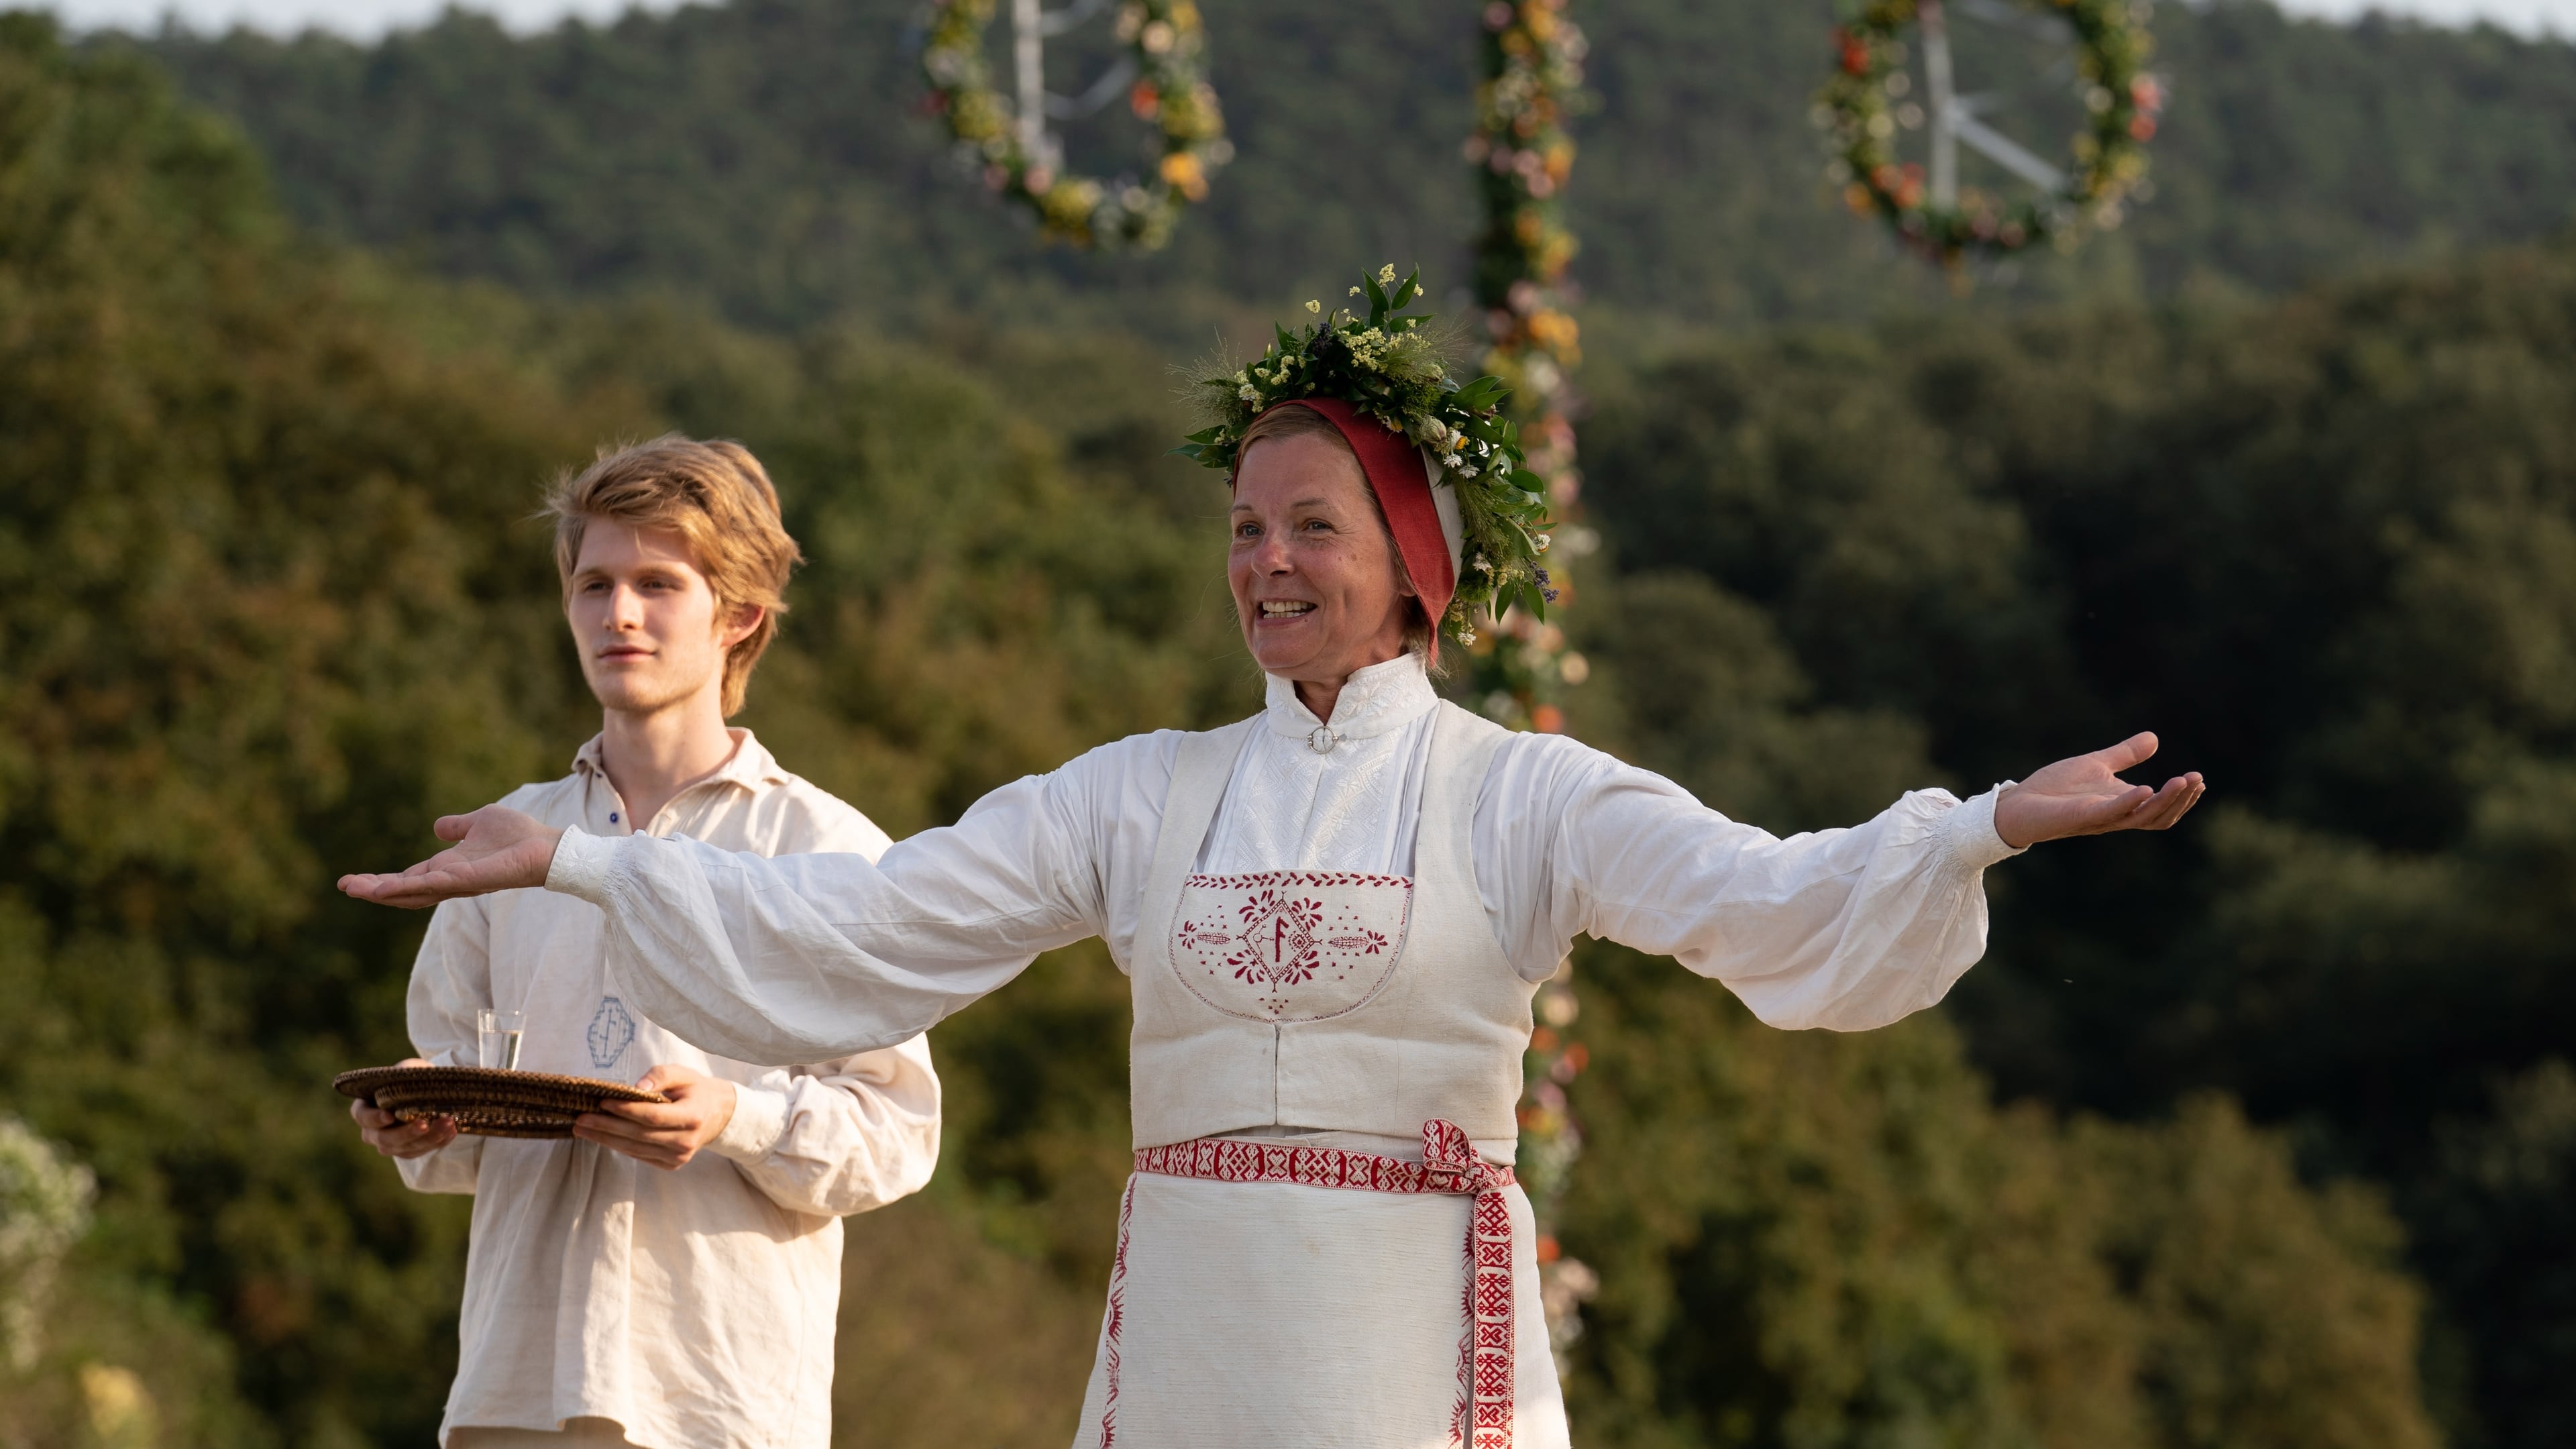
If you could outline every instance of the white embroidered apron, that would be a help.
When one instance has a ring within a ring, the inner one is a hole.
[[[1443,704],[1424,781],[1412,878],[1294,870],[1201,876],[1191,870],[1240,753],[1243,726],[1188,738],[1177,761],[1131,966],[1138,1018],[1132,1056],[1138,1168],[1124,1195],[1110,1295],[1075,1449],[1317,1449],[1567,1449],[1567,1429],[1540,1306],[1531,1208],[1508,1169],[1531,993],[1496,945],[1473,880],[1468,837],[1476,795],[1502,731]]]

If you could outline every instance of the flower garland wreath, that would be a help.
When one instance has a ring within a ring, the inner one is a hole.
[[[1541,619],[1557,593],[1539,559],[1549,543],[1544,480],[1527,468],[1514,424],[1500,414],[1508,389],[1500,379],[1485,375],[1462,385],[1447,374],[1426,324],[1432,315],[1405,313],[1422,294],[1418,270],[1399,281],[1391,264],[1349,291],[1370,303],[1365,319],[1343,308],[1324,318],[1318,300],[1305,305],[1319,319],[1295,334],[1280,326],[1260,359],[1236,371],[1202,378],[1194,389],[1211,422],[1173,451],[1229,474],[1240,457],[1240,439],[1254,419],[1277,403],[1312,397],[1341,399],[1427,450],[1442,465],[1459,507],[1463,538],[1457,590],[1439,628],[1462,646],[1474,644],[1477,623],[1516,605]]]
[[[1921,166],[1897,163],[1893,143],[1900,117],[1891,107],[1890,78],[1900,75],[1907,55],[1902,33],[1918,20],[1919,0],[1869,0],[1855,17],[1834,30],[1837,72],[1818,95],[1816,120],[1830,135],[1836,158],[1829,172],[1856,213],[1884,218],[1905,245],[1949,267],[1968,254],[2005,255],[2046,239],[2071,245],[2088,225],[2105,231],[2120,224],[2124,204],[2148,170],[2145,146],[2155,133],[2164,93],[2144,67],[2151,48],[2145,0],[2020,0],[2025,8],[2062,18],[2071,28],[2088,125],[2073,141],[2073,163],[2064,186],[2053,193],[2005,202],[1965,189],[1954,207],[1928,204]]]
[[[1154,249],[1166,243],[1183,207],[1206,197],[1209,173],[1233,159],[1217,97],[1204,74],[1205,32],[1193,0],[1129,0],[1117,11],[1116,34],[1127,46],[1137,72],[1126,99],[1133,114],[1159,127],[1162,149],[1152,178],[1114,183],[1056,172],[1043,157],[1030,155],[1015,121],[1015,107],[993,88],[982,39],[996,9],[996,0],[934,0],[921,65],[930,90],[928,110],[943,116],[962,153],[981,166],[986,187],[1030,207],[1047,237],[1084,247]]]

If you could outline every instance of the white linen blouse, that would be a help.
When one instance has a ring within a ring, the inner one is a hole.
[[[899,841],[876,863],[834,854],[764,857],[685,840],[564,834],[546,885],[602,906],[611,968],[652,1018],[709,1049],[750,1061],[812,1061],[905,1041],[1013,978],[1040,952],[1099,934],[1123,971],[1137,961],[1138,912],[1180,734],[1164,730],[1106,744],[1051,772],[997,788],[952,825]],[[1984,867],[2014,854],[1993,829],[1994,789],[1963,802],[1939,788],[1909,792],[1865,825],[1779,837],[1711,811],[1674,783],[1562,736],[1523,734],[1503,743],[1478,793],[1472,824],[1478,897],[1513,968],[1532,982],[1552,974],[1580,934],[1666,955],[1732,989],[1764,1021],[1783,1028],[1871,1029],[1936,1003],[1985,949]],[[1286,680],[1270,679],[1264,728],[1252,730],[1199,860],[1203,872],[1327,869],[1409,874],[1436,699],[1417,655],[1356,672],[1339,695],[1328,738]]]

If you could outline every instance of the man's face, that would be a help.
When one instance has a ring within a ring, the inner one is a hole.
[[[737,609],[732,620],[720,621],[716,597],[678,530],[599,520],[588,525],[572,577],[566,611],[586,679],[604,709],[650,714],[705,692],[719,692],[726,651],[758,625],[758,608]]]

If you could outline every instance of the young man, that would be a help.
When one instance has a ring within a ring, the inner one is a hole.
[[[669,1105],[621,1104],[578,1120],[572,1142],[465,1137],[444,1121],[405,1125],[362,1103],[352,1107],[363,1134],[417,1190],[475,1195],[457,1373],[441,1432],[447,1448],[825,1449],[843,1216],[879,1206],[924,1186],[937,1158],[940,1094],[924,1039],[784,1071],[712,1056],[673,1037],[638,1010],[607,970],[597,907],[533,889],[447,903],[433,917],[409,991],[409,1029],[423,1063],[475,1064],[479,1010],[524,1012],[523,1069],[634,1080],[669,1096]],[[890,841],[857,810],[779,767],[747,730],[727,728],[783,608],[780,595],[800,552],[781,526],[775,489],[743,448],[671,436],[603,457],[550,496],[568,624],[604,721],[564,779],[515,791],[514,808],[598,835],[677,835],[764,855],[824,851],[878,858]]]

